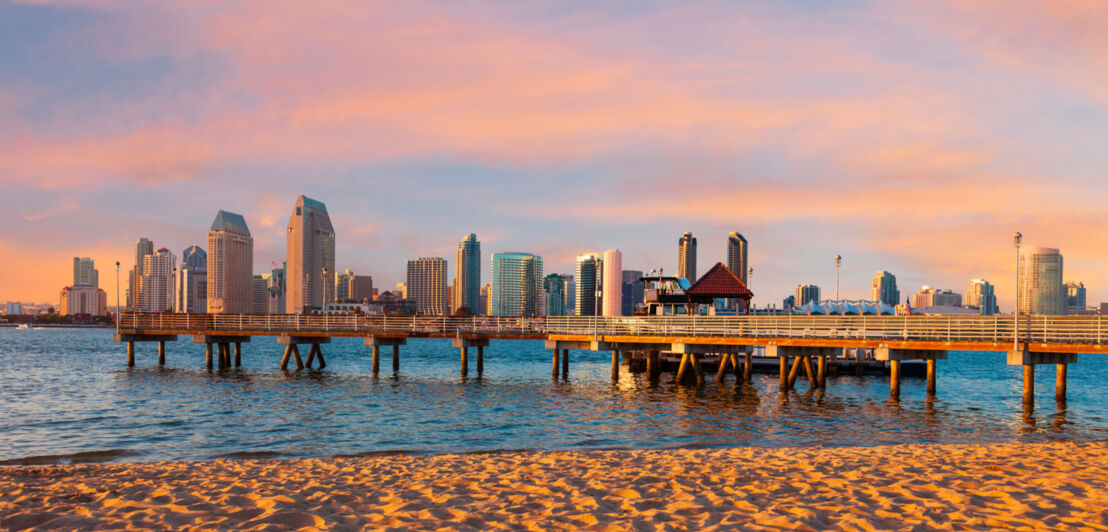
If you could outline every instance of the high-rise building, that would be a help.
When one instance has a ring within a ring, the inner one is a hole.
[[[621,316],[623,311],[622,304],[623,282],[622,257],[621,252],[616,249],[609,249],[603,253],[602,262],[602,272],[601,289],[602,293],[601,302],[603,316]]]
[[[470,233],[458,243],[456,252],[455,275],[451,305],[451,310],[456,311],[462,307],[466,307],[474,314],[483,314],[483,310],[478,308],[480,304],[481,268],[481,245],[474,233]]]
[[[395,288],[397,293],[403,299],[408,299],[408,292],[406,283],[401,282],[396,284]]]
[[[138,285],[139,298],[138,303],[138,310],[145,312],[162,312],[172,310],[174,301],[174,271],[176,267],[176,258],[167,248],[161,248],[143,257],[142,273]]]
[[[749,282],[748,273],[750,266],[748,259],[748,242],[739,232],[732,232],[728,234],[727,253],[727,267],[747,286]],[[739,299],[728,299],[726,303],[728,308],[734,309],[738,307],[739,303]]]
[[[250,312],[254,314],[266,314],[268,311],[268,289],[270,282],[269,278],[272,274],[255,274],[252,279],[251,286],[252,293],[251,304],[251,308]]]
[[[321,311],[325,303],[334,301],[334,285],[331,277],[335,274],[335,233],[325,205],[321,202],[301,195],[297,200],[287,228],[286,295],[286,312],[292,314],[310,313],[314,310]]]
[[[107,314],[107,295],[105,291],[89,284],[82,283],[63,288],[60,293],[60,300],[58,310],[59,316],[78,315],[102,316]]]
[[[528,253],[509,252],[492,254],[491,263],[490,316],[540,316],[544,314],[543,301],[543,263],[541,257]]]
[[[964,306],[968,308],[979,309],[982,315],[994,315],[997,311],[997,302],[993,285],[984,279],[974,279],[970,283],[967,289],[964,300]]]
[[[146,238],[139,238],[136,244],[136,258],[134,267],[129,274],[127,296],[127,300],[126,304],[128,308],[135,309],[139,309],[140,293],[140,284],[143,273],[143,269],[144,257],[154,253],[153,242]]]
[[[351,278],[353,274],[350,269],[346,269],[343,273],[336,273],[334,280],[335,285],[334,290],[335,297],[334,295],[335,302],[345,302],[349,300]]]
[[[491,314],[490,305],[491,300],[490,296],[491,288],[491,283],[486,283],[481,286],[480,291],[480,299],[479,305],[481,309],[479,313],[487,315]]]
[[[789,310],[796,307],[796,295],[790,295],[782,299],[782,308],[785,310]]]
[[[936,289],[925,285],[918,290],[913,296],[913,307],[920,308],[935,306],[962,306],[962,295],[949,290]]]
[[[372,276],[358,275],[350,273],[349,282],[349,291],[345,296],[348,301],[352,301],[358,303],[365,303],[373,300],[373,285]]]
[[[679,250],[678,277],[685,278],[691,283],[697,280],[696,276],[697,246],[697,239],[693,237],[691,232],[684,232],[682,237],[679,240]]]
[[[285,300],[285,268],[283,266],[272,269],[268,275],[267,298],[267,308],[266,312],[269,314],[284,314],[287,308]]]
[[[213,221],[208,234],[207,277],[207,313],[249,313],[254,310],[253,239],[242,215],[220,210]]]
[[[95,269],[93,259],[86,257],[73,257],[73,285],[86,285],[99,288],[98,281],[98,270]]]
[[[446,296],[447,290],[447,261],[442,258],[431,258],[425,257],[407,261],[407,281],[405,285],[405,299],[411,299],[415,301],[417,312],[423,315],[448,315],[449,307]]]
[[[565,276],[554,273],[545,276],[543,282],[543,289],[545,294],[546,308],[546,316],[566,316],[566,283]]]
[[[207,253],[198,246],[194,245],[185,249],[182,255],[181,267],[177,273],[177,283],[174,307],[174,311],[180,313],[207,313]]]
[[[816,285],[806,284],[797,285],[795,296],[795,300],[794,304],[797,306],[803,306],[810,302],[820,303],[821,297],[820,287]]]
[[[635,270],[622,270],[622,307],[621,312],[623,316],[629,316],[633,315],[636,308],[640,305],[644,303],[645,290],[645,286],[642,280],[643,272]]]
[[[565,315],[569,316],[576,315],[576,287],[575,276],[571,274],[567,275],[563,275],[565,282],[565,292],[566,296],[565,305]]]
[[[1072,281],[1066,283],[1066,285],[1067,313],[1084,313],[1087,308],[1086,288],[1082,282],[1076,282]]]
[[[1021,250],[1019,265],[1020,282],[1018,292],[1019,294],[1019,314],[1054,315],[1066,314],[1066,294],[1063,283],[1063,258],[1058,248],[1028,247]]]
[[[871,300],[877,302],[892,306],[899,304],[900,300],[900,293],[897,284],[895,275],[883,270],[876,272],[871,282]]]
[[[602,278],[602,256],[594,253],[581,255],[576,258],[575,289],[574,300],[575,315],[582,316],[591,316],[598,315],[598,292]]]

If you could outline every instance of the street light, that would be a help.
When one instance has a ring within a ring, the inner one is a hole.
[[[1019,352],[1019,333],[1020,291],[1020,248],[1022,239],[1022,235],[1019,231],[1014,234],[1014,243],[1016,250],[1016,300],[1014,314],[1014,350]]]
[[[747,288],[749,289],[750,288],[753,275],[753,271],[754,271],[752,267],[748,267],[748,271]],[[748,310],[752,311],[755,307],[752,301],[751,302],[750,309]],[[750,312],[748,313],[752,313],[754,312]]]
[[[116,305],[116,329],[117,335],[120,331],[120,312],[121,308],[120,303],[120,290],[119,275],[121,263],[117,260],[115,264],[116,270],[116,290],[117,294]]]
[[[839,273],[842,259],[841,255],[837,254],[835,258],[836,274],[836,302],[838,302],[840,298],[839,295]]]

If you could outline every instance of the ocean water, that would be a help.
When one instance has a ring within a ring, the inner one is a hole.
[[[485,353],[485,374],[476,376],[474,349],[470,353],[470,377],[459,377],[459,352],[445,339],[411,339],[401,350],[401,370],[393,374],[390,348],[382,349],[381,374],[372,376],[369,350],[360,339],[337,339],[324,347],[328,365],[325,370],[279,371],[282,349],[273,338],[258,338],[243,346],[243,368],[209,372],[204,365],[204,349],[186,337],[167,345],[167,367],[157,367],[156,343],[137,344],[137,366],[126,368],[125,347],[112,341],[112,330],[0,330],[0,420],[0,464],[106,461],[200,460],[221,457],[279,456],[306,457],[371,454],[761,446],[842,446],[911,443],[964,443],[1108,439],[1108,401],[1102,384],[1108,377],[1108,356],[1084,355],[1069,370],[1068,403],[1058,406],[1054,400],[1054,366],[1038,367],[1036,409],[1027,413],[1021,406],[1022,368],[1006,366],[1004,353],[955,352],[939,363],[937,399],[927,400],[923,379],[904,377],[900,402],[890,402],[888,377],[829,376],[827,390],[810,391],[802,378],[793,391],[781,395],[775,375],[755,374],[752,384],[738,386],[731,376],[721,385],[710,380],[701,387],[676,385],[667,371],[656,385],[623,367],[618,382],[611,381],[609,352],[572,351],[569,379],[552,381],[550,354],[540,341],[493,341]]]

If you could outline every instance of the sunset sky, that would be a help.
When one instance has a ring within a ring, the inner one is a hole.
[[[724,256],[727,232],[740,231],[750,240],[756,305],[777,304],[800,283],[815,283],[834,296],[834,255],[843,255],[842,296],[867,299],[874,270],[894,272],[904,298],[924,284],[963,292],[971,278],[983,277],[996,284],[1002,310],[1012,309],[1014,269],[1013,232],[1022,230],[1027,244],[1062,248],[1066,279],[1086,282],[1091,305],[1108,297],[1108,1],[1040,2],[758,2],[365,2],[236,2],[75,0],[0,3],[0,274],[0,301],[56,301],[77,255],[95,258],[105,290],[114,293],[113,261],[132,267],[136,238],[147,237],[177,253],[193,243],[206,247],[206,232],[219,208],[244,214],[255,239],[255,271],[267,271],[285,256],[284,228],[298,193],[326,202],[337,232],[337,267],[371,275],[382,289],[401,281],[406,258],[444,256],[453,268],[455,245],[468,232],[477,232],[485,257],[501,250],[543,255],[547,272],[571,273],[576,254],[619,247],[625,269],[677,268],[677,238],[686,230],[699,238],[701,273]]]

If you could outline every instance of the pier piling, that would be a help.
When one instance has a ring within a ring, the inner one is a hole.
[[[733,355],[728,353],[720,354],[720,359],[716,375],[716,383],[723,383],[727,371],[732,362],[731,360]]]
[[[287,370],[289,362],[291,357],[292,349],[292,345],[290,344],[285,346],[283,356],[280,365],[280,370]],[[210,343],[208,347],[209,357],[209,362],[210,360]],[[208,366],[210,367],[210,361]]]
[[[819,388],[826,388],[827,361],[827,355],[819,355],[817,361],[817,384]]]
[[[1034,374],[1035,372],[1033,364],[1023,364],[1023,390],[1022,403],[1026,406],[1030,406],[1034,404]]]
[[[900,377],[901,371],[901,362],[898,360],[890,360],[890,397],[895,400],[899,399],[900,393],[900,387],[901,381]]]
[[[209,371],[213,368],[212,343],[205,343],[205,356],[206,367]]]
[[[552,351],[552,377],[556,380],[559,376],[559,372],[560,360],[559,362],[560,354],[560,349],[554,348]]]
[[[371,348],[372,373],[375,375],[379,372],[379,345],[372,345]]]
[[[806,376],[809,382],[810,388],[818,388],[819,386],[818,381],[813,370],[812,364],[809,356],[806,355],[802,357]]]
[[[461,375],[464,379],[468,374],[468,347],[464,345],[460,347],[461,357]]]
[[[618,350],[612,350],[611,361],[611,374],[612,380],[618,380],[619,376],[620,355]]]
[[[752,359],[753,355],[752,352],[747,352],[744,357],[743,380],[746,382],[750,382],[752,379]]]
[[[801,356],[795,357],[790,370],[789,371],[786,384],[786,389],[793,389],[795,385],[795,382],[798,376],[800,367],[802,366]]]
[[[484,347],[479,345],[477,347],[477,364],[476,369],[479,376],[483,374],[484,364]]]
[[[788,366],[788,357],[784,356],[779,356],[779,389],[782,391],[787,391],[789,387]]]
[[[650,350],[647,354],[647,369],[649,380],[659,380],[661,371],[660,362],[660,352],[656,350]]]
[[[392,366],[394,373],[399,371],[400,367],[400,346],[397,342],[392,345]],[[479,351],[479,355],[478,370],[480,374],[482,367],[480,353],[480,349]]]
[[[568,379],[569,363],[569,349],[564,349],[562,354],[562,358],[561,362],[562,364],[562,376],[563,380]]]
[[[927,395],[933,397],[936,395],[936,386],[937,360],[933,359],[929,359],[927,362],[926,374],[927,384]]]
[[[1066,402],[1067,389],[1066,391],[1067,383],[1067,364],[1056,364],[1056,392],[1055,397],[1056,401],[1062,403]]]
[[[165,366],[165,340],[158,340],[158,366]]]
[[[241,367],[241,342],[235,342],[234,355],[234,365],[236,368]]]

